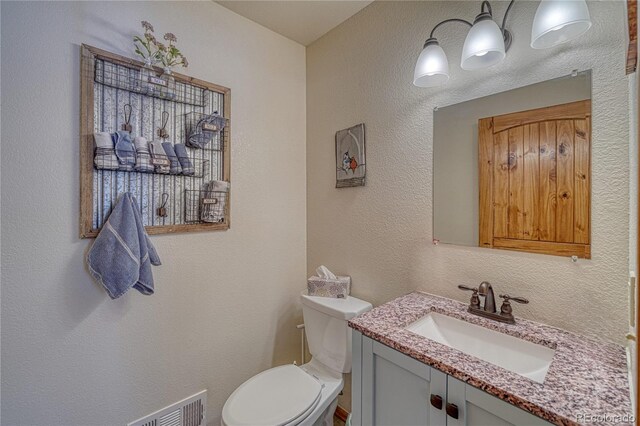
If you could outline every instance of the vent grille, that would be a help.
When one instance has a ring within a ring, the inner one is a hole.
[[[196,394],[128,424],[127,426],[204,426],[206,423],[206,389]]]
[[[198,426],[204,423],[204,406],[201,400],[197,400],[193,402],[186,405],[182,408],[183,412],[183,426]]]

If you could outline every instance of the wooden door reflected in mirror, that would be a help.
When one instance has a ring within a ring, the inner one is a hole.
[[[484,118],[478,120],[479,239],[479,246],[557,255],[590,258],[590,224],[591,100],[584,100],[554,106]]]

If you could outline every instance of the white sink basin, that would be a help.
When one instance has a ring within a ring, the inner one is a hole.
[[[528,378],[539,383],[543,383],[556,350],[530,342],[435,312],[432,312],[406,327],[407,330],[485,361]]]

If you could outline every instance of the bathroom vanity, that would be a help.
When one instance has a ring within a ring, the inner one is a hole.
[[[610,416],[623,425],[631,412],[625,350],[621,346],[581,336],[553,327],[518,318],[515,324],[501,323],[469,313],[467,305],[447,298],[416,292],[399,298],[351,320],[353,353],[352,398],[352,425],[493,425],[572,425],[584,423],[599,424],[591,416]]]

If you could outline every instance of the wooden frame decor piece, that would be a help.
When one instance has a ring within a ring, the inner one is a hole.
[[[365,131],[365,125],[362,123],[352,127],[336,132],[335,139],[336,167],[336,188],[365,186],[366,172]]]
[[[479,199],[479,246],[562,256],[591,257],[590,235],[591,185],[591,100],[586,100],[559,105],[480,119],[478,123]]]
[[[138,61],[83,44],[81,48],[80,97],[80,238],[92,238],[97,236],[118,197],[125,192],[131,192],[138,201],[144,225],[149,234],[225,230],[230,228],[230,140],[231,92],[229,88],[176,73],[163,77],[161,68],[151,68]],[[102,132],[112,134],[122,130],[129,131],[132,139],[138,135],[150,141],[185,143],[187,154],[196,172],[168,174],[153,167],[148,172],[107,169],[98,163],[93,133]],[[189,126],[204,116],[200,129],[212,133],[205,146],[188,144],[195,136],[202,137]]]
[[[637,30],[638,32],[637,15],[638,14],[637,7],[637,0],[627,0],[627,8],[626,12],[627,18],[627,33],[628,43],[626,59],[626,75],[631,74],[636,71],[638,59],[638,37]]]
[[[640,365],[640,346],[638,343],[638,332],[640,321],[640,309],[637,308],[640,301],[640,289],[638,285],[638,268],[640,268],[640,214],[636,211],[637,230],[636,239],[636,275],[634,280],[635,288],[635,294],[631,296],[636,298],[633,302],[635,313],[635,322],[634,327],[635,333],[630,337],[634,342],[636,354],[635,387],[636,400],[635,413],[637,418],[640,411],[640,392],[638,392],[638,382],[640,378],[638,373],[638,369]],[[640,127],[636,127],[636,141],[637,147],[636,162],[636,166],[640,165]],[[640,85],[636,85],[636,98],[637,118],[640,123]],[[637,203],[640,203],[640,173],[638,173],[637,180],[637,193],[635,194]]]

